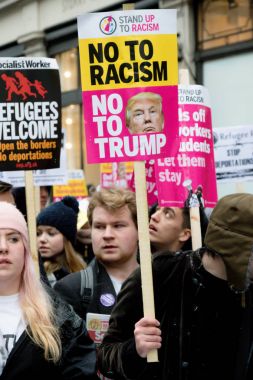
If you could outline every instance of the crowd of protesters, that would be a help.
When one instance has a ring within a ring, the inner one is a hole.
[[[115,380],[214,380],[248,380],[253,378],[253,308],[252,304],[253,288],[252,284],[253,276],[253,194],[233,194],[220,198],[208,221],[202,204],[200,207],[200,217],[203,246],[196,251],[192,250],[189,207],[160,207],[156,204],[150,208],[149,235],[151,246],[154,287],[155,317],[143,316],[141,277],[139,257],[137,214],[135,193],[126,189],[115,188],[91,190],[85,227],[78,229],[79,204],[74,197],[68,196],[53,204],[49,188],[41,189],[41,210],[36,217],[38,255],[40,264],[40,276],[36,273],[29,246],[24,197],[8,183],[0,182],[0,378],[10,380],[23,377],[29,380],[51,375],[55,379],[97,379],[99,374]],[[101,344],[95,345],[86,328],[86,313],[110,315],[109,326]],[[147,362],[147,354],[157,348],[159,361],[154,363]],[[89,260],[85,253],[89,249]]]

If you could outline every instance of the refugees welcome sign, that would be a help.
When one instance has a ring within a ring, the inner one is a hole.
[[[1,171],[25,170],[38,169],[46,169],[59,167],[61,140],[61,96],[59,74],[57,63],[54,59],[44,58],[21,57],[19,58],[0,58],[0,165]]]

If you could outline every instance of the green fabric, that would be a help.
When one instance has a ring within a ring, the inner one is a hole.
[[[219,200],[211,215],[204,242],[206,247],[218,253],[223,259],[226,267],[228,280],[229,284],[238,291],[243,291],[249,286],[249,260],[252,253],[253,241],[253,195],[245,193],[238,193],[225,196]]]

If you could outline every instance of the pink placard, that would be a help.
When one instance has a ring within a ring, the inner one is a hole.
[[[86,141],[93,148],[87,150],[87,159],[89,163],[98,163],[128,161],[142,161],[148,159],[166,156],[168,151],[172,146],[178,132],[178,119],[177,115],[178,103],[177,95],[178,91],[177,85],[168,87],[156,87],[109,90],[83,92],[83,100],[85,117]],[[164,127],[161,132],[137,134],[131,134],[126,126],[126,118],[125,111],[128,99],[137,94],[144,92],[159,94],[162,98],[164,119]]]
[[[158,200],[157,193],[156,181],[155,170],[155,160],[148,160],[145,162],[146,182],[147,197],[148,205],[150,206],[154,205]],[[134,192],[135,190],[134,173],[132,175],[132,179],[129,184],[129,186]]]
[[[204,87],[195,85],[196,86],[179,86],[179,138],[174,141],[174,146],[170,156],[165,158],[161,158],[156,161],[155,168],[159,205],[167,207],[182,207],[189,195],[202,191],[202,200],[205,207],[214,207],[217,201],[217,189],[214,156],[213,138],[210,103],[208,93]]]
[[[102,188],[108,188],[113,186],[117,187],[126,188],[131,188],[131,185],[133,173],[133,163],[131,162],[113,162],[115,163],[105,164],[101,164],[100,175],[100,184]],[[102,167],[106,165],[106,169]]]
[[[135,9],[126,11],[88,13],[78,16],[78,34],[84,122],[86,141],[87,163],[102,163],[136,161],[142,161],[166,156],[177,136],[178,128],[178,96],[177,15],[175,9],[140,10]]]

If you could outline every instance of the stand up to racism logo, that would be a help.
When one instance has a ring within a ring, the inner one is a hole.
[[[116,31],[117,25],[116,21],[115,20],[112,16],[106,16],[105,18],[104,16],[100,22],[100,28],[101,32],[105,34],[106,35],[111,35]]]

